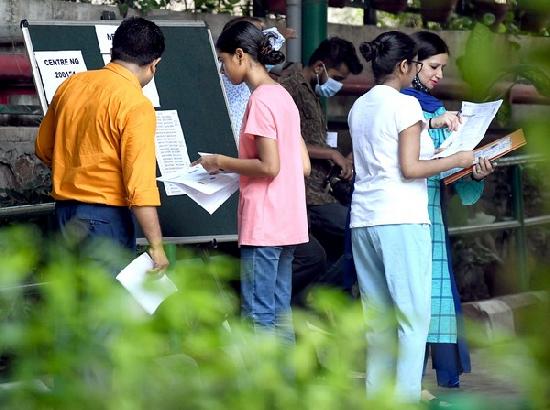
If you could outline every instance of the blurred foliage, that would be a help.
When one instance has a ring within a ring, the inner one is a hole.
[[[423,21],[421,14],[422,6],[421,0],[409,0],[408,5],[413,12],[405,12],[394,14],[377,10],[378,26],[387,28],[408,27],[416,29],[443,30],[472,30],[476,24],[481,23],[497,33],[528,34],[550,36],[550,0],[505,0],[506,7],[504,14],[500,15],[499,7],[502,7],[502,2],[491,0],[460,0],[455,9],[450,15],[447,22]],[[495,11],[491,12],[491,3],[495,4]],[[479,12],[482,4],[487,12]],[[441,0],[442,3],[447,3],[447,0]]]
[[[248,2],[240,0],[102,0],[75,0],[80,2],[90,3],[91,2],[117,6],[124,17],[130,9],[138,10],[143,14],[155,9],[163,9],[190,10],[199,12],[216,13],[233,13],[237,8],[245,10],[251,9]]]
[[[545,41],[536,46],[531,44],[525,40],[521,43],[511,35],[504,35],[493,32],[485,25],[477,23],[471,32],[466,43],[464,54],[457,59],[457,64],[462,77],[469,87],[469,94],[468,98],[474,101],[489,101],[501,98],[505,101],[497,116],[497,120],[502,124],[506,124],[511,116],[510,94],[514,85],[520,83],[533,85],[542,96],[550,97],[550,45]]]
[[[219,256],[206,261],[193,255],[181,260],[169,274],[180,291],[164,302],[153,316],[146,315],[124,289],[96,264],[83,261],[54,241],[48,246],[34,229],[13,227],[0,232],[0,353],[9,363],[9,387],[0,387],[0,407],[10,409],[120,409],[283,409],[414,409],[392,401],[389,392],[374,401],[366,401],[363,378],[365,358],[364,317],[361,304],[340,294],[321,290],[313,293],[309,311],[296,311],[294,315],[297,342],[294,347],[282,344],[276,339],[251,330],[238,316],[238,299],[227,284],[237,273],[235,261]],[[520,350],[523,359],[517,368],[533,390],[524,400],[532,400],[529,408],[538,409],[547,398],[543,394],[542,377],[548,376],[549,360],[543,344],[534,334],[529,338],[502,342],[502,353],[494,360],[511,359]],[[462,395],[452,400],[456,409],[472,410],[514,408],[496,398]],[[30,298],[22,285],[38,278],[46,284],[39,288],[38,295]],[[487,336],[478,334],[478,343],[483,343]]]

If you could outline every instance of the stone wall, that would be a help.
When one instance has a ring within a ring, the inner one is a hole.
[[[50,185],[50,177],[49,170],[38,159],[34,154],[34,140],[37,129],[32,127],[0,127],[0,207],[30,204],[50,201],[49,195]]]

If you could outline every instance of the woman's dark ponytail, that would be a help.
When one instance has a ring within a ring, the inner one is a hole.
[[[371,61],[374,75],[377,83],[382,82],[385,77],[393,73],[397,64],[404,60],[412,61],[417,54],[417,49],[415,41],[409,36],[404,33],[397,31],[391,31],[380,34],[371,42],[363,42],[359,47],[360,52],[367,62]]]
[[[364,42],[359,45],[359,50],[365,61],[369,62],[373,60],[376,57],[377,53],[377,49],[373,43],[371,42]]]
[[[272,33],[268,33],[264,34],[261,30],[252,23],[241,19],[233,24],[227,25],[220,35],[216,43],[216,48],[221,52],[233,54],[237,48],[241,48],[246,53],[250,55],[253,59],[261,64],[279,64],[285,61],[285,57],[282,52],[273,50],[271,39],[276,36]]]
[[[370,42],[364,42],[360,45],[359,49],[362,55],[367,62],[374,60],[378,56],[382,54],[386,51],[387,44],[376,41]]]
[[[258,62],[264,65],[276,65],[281,63],[285,61],[285,56],[282,52],[274,50],[273,45],[273,41],[277,36],[273,33],[262,33],[264,37],[259,49]]]

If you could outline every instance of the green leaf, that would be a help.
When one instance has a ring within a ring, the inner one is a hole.
[[[518,73],[520,76],[528,80],[536,88],[538,92],[545,96],[550,96],[550,76],[540,68],[532,65],[528,65]]]

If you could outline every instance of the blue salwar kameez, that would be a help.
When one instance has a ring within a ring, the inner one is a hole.
[[[445,387],[458,387],[460,374],[471,371],[469,352],[464,339],[464,329],[461,305],[453,273],[449,238],[442,211],[441,192],[444,187],[438,175],[428,178],[429,212],[431,224],[432,246],[432,301],[430,327],[426,350],[426,362],[430,353],[433,367],[436,370],[438,385]],[[452,186],[461,199],[463,205],[472,205],[480,198],[484,187],[483,182],[474,181],[469,176],[456,182]],[[440,101],[428,94],[413,88],[408,88],[402,92],[417,97],[422,107],[426,120],[442,115],[446,111]],[[436,150],[450,134],[449,129],[430,129],[429,132]]]

